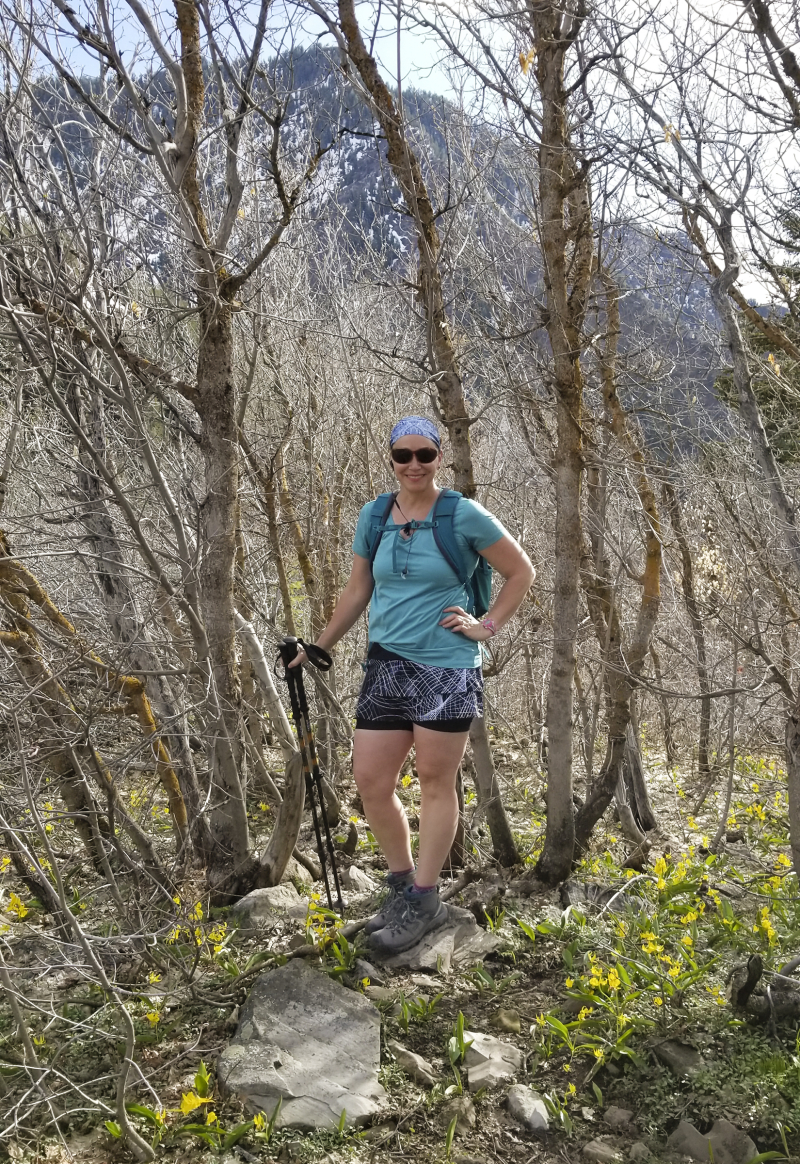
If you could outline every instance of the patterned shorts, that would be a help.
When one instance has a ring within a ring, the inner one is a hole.
[[[481,669],[443,668],[418,664],[387,651],[376,643],[370,647],[365,675],[356,710],[356,728],[395,730],[411,730],[414,724],[440,731],[455,732],[467,731],[472,719],[483,714],[483,683]]]

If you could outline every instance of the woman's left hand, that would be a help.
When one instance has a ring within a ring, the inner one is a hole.
[[[462,633],[466,637],[473,641],[485,641],[492,637],[492,632],[483,626],[481,622],[458,605],[444,609],[445,618],[441,620],[440,625],[454,632]]]

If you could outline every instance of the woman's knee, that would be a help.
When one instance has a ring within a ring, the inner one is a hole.
[[[377,773],[371,768],[354,765],[353,773],[354,781],[363,801],[379,801],[391,799],[395,791],[396,782],[392,777]]]
[[[445,772],[439,767],[432,767],[428,770],[424,765],[416,768],[422,797],[447,799],[456,796],[455,786],[456,782],[457,768],[450,772]]]

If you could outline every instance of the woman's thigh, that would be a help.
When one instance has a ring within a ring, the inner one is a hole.
[[[374,729],[355,729],[353,749],[353,773],[356,784],[362,794],[392,795],[396,787],[400,771],[414,741],[412,730],[375,730]]]
[[[468,737],[468,731],[455,733],[438,731],[415,724],[413,731],[416,759],[416,767],[421,784],[433,784],[441,782],[447,786],[454,786],[457,771],[464,754]]]

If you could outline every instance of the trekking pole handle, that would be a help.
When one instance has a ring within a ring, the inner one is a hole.
[[[322,648],[293,636],[283,636],[279,646],[280,655],[286,667],[296,657],[301,649],[305,652],[308,662],[317,669],[324,672],[332,668],[333,660],[330,654]]]

